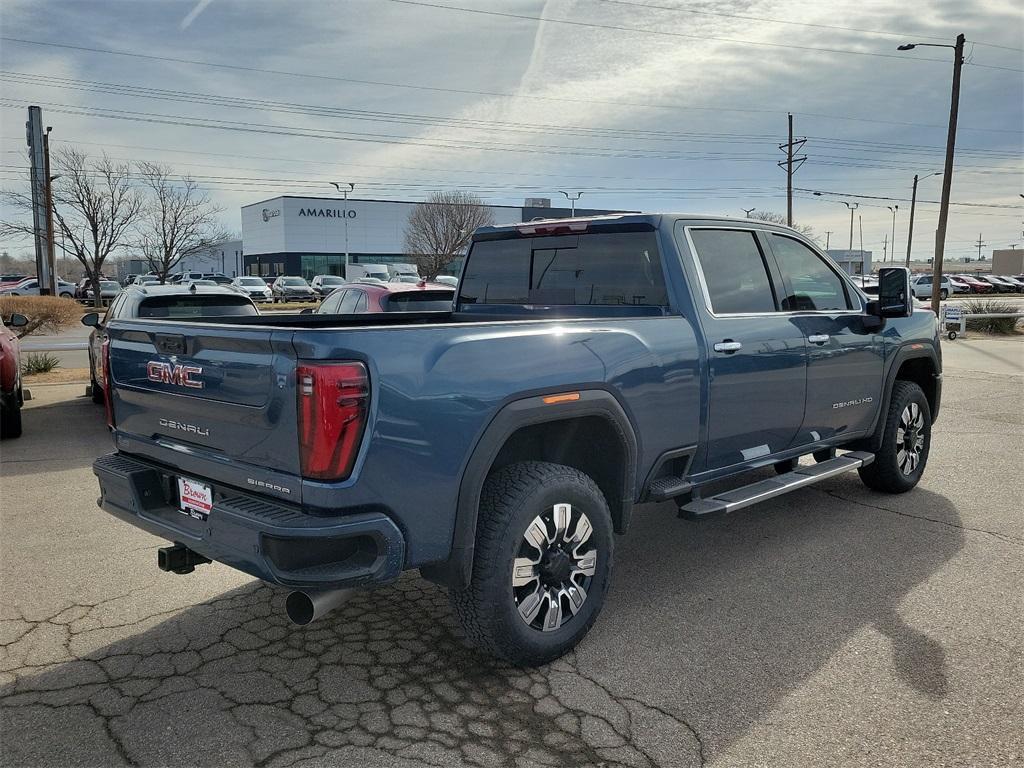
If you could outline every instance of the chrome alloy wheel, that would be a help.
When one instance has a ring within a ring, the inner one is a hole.
[[[897,463],[903,475],[910,475],[917,469],[925,443],[924,427],[925,423],[923,414],[920,407],[917,403],[911,402],[903,410],[896,433]]]
[[[526,529],[512,568],[512,586],[517,609],[523,621],[531,627],[547,632],[557,630],[570,618],[579,612],[587,599],[587,591],[595,574],[598,554],[596,548],[588,543],[593,532],[590,520],[581,510],[574,511],[569,503],[559,503],[535,518]]]

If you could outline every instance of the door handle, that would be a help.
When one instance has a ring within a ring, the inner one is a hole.
[[[831,337],[827,334],[815,334],[808,336],[808,341],[813,344],[824,344],[828,342]]]
[[[721,352],[729,354],[733,353],[741,349],[742,345],[741,342],[726,340],[722,342],[715,343],[713,348],[717,352]]]

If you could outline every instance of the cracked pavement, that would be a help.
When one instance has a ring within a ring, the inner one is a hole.
[[[918,489],[902,498],[874,494],[850,474],[713,522],[677,520],[670,504],[639,507],[630,534],[617,540],[616,569],[607,605],[594,630],[574,654],[533,671],[503,666],[463,646],[442,591],[411,573],[389,586],[361,594],[326,618],[303,629],[290,626],[283,612],[284,593],[215,563],[183,577],[157,571],[154,552],[163,542],[110,517],[96,508],[92,458],[111,449],[101,414],[76,385],[39,387],[25,414],[25,437],[0,445],[0,763],[6,766],[399,766],[1024,765],[1021,617],[1024,613],[1024,523],[1020,514],[1024,411],[1023,374],[974,371],[981,339],[944,345],[947,367],[943,407],[926,476]],[[1023,348],[997,344],[999,354],[1012,360]]]

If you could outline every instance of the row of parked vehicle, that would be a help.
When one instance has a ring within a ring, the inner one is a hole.
[[[1003,294],[1024,293],[1024,275],[1010,276],[1000,276],[974,273],[976,274],[951,274],[942,276],[939,288],[939,293],[941,300],[956,295],[1005,293]],[[911,286],[914,297],[921,299],[931,299],[934,281],[932,274],[918,274],[911,277]],[[865,292],[871,294],[877,293],[877,279],[873,276],[855,277],[855,280]]]

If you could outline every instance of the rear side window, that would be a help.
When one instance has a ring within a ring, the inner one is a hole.
[[[823,310],[845,310],[851,308],[843,281],[819,255],[802,243],[792,238],[780,235],[769,234],[771,248],[782,274],[788,296],[783,297],[781,304],[783,311]]]
[[[777,311],[765,261],[753,232],[745,230],[691,229],[689,232],[704,279],[712,311],[716,314],[757,313],[771,313]]]
[[[611,305],[623,305],[667,307],[668,300],[655,232],[602,233],[475,242],[467,259],[459,300],[465,304]]]
[[[217,295],[181,295],[156,296],[144,299],[139,305],[138,318],[174,318],[185,319],[193,317],[239,316],[258,315],[256,308],[248,298],[241,296]]]

